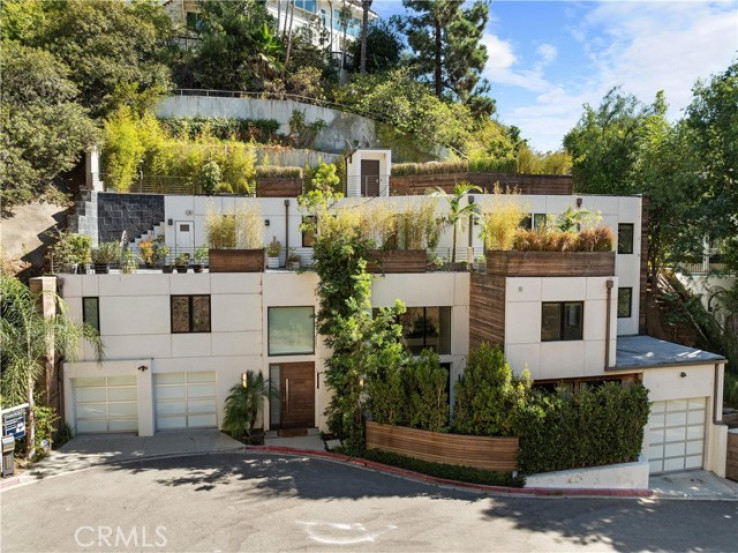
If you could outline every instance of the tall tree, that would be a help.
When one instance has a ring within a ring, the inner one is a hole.
[[[372,73],[383,72],[396,69],[399,65],[403,48],[402,40],[389,22],[381,20],[376,20],[369,24],[367,33],[366,48],[365,73]],[[358,42],[353,42],[350,48],[351,53],[354,59],[360,58],[362,44]]]
[[[484,87],[478,91],[474,91],[481,80],[480,74],[487,61],[487,49],[480,41],[489,16],[489,2],[485,0],[477,0],[471,7],[464,9],[464,0],[438,0],[431,2],[424,0],[403,0],[403,5],[412,12],[403,20],[403,28],[407,35],[409,45],[416,55],[415,69],[418,75],[431,75],[436,96],[441,97],[446,90],[454,97],[464,102],[487,91]]]
[[[88,325],[77,325],[68,318],[64,302],[55,295],[48,293],[49,297],[58,307],[58,313],[45,315],[38,310],[39,294],[33,293],[15,277],[0,275],[0,338],[3,345],[0,357],[2,364],[2,373],[0,377],[0,388],[4,403],[12,405],[28,402],[30,406],[28,429],[28,458],[34,457],[34,442],[35,424],[32,407],[36,404],[36,382],[43,373],[48,356],[60,355],[69,360],[74,360],[79,350],[81,340],[86,340],[93,346],[98,360],[103,358],[103,345],[98,332]]]
[[[74,167],[83,151],[94,143],[97,133],[86,109],[77,103],[78,89],[68,78],[68,67],[50,53],[20,45],[13,41],[3,41],[0,50],[0,69],[3,79],[3,93],[0,102],[0,120],[3,130],[0,136],[0,197],[4,217],[9,215],[15,206],[28,203],[41,198],[61,202],[63,198],[53,181],[62,173]]]
[[[361,42],[360,59],[360,74],[366,74],[367,50],[368,20],[369,13],[373,0],[361,0],[362,14]]]

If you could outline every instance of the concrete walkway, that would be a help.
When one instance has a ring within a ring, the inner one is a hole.
[[[649,486],[656,497],[663,499],[688,499],[711,500],[725,500],[738,501],[738,483],[727,479],[718,477],[713,473],[702,470],[693,470],[650,477]]]

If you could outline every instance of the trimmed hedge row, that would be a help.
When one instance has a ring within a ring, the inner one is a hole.
[[[269,165],[265,166],[255,166],[256,173],[256,177],[273,178],[303,178],[303,170],[301,167],[291,166],[282,166]]]
[[[636,461],[641,450],[644,432],[650,409],[647,389],[641,384],[626,386],[613,382],[606,382],[599,386],[583,385],[579,391],[569,394],[562,390],[552,394],[533,389],[528,401],[519,410],[516,423],[520,444],[518,464],[520,470],[527,474]]]
[[[207,131],[213,136],[222,140],[231,139],[247,142],[253,140],[260,143],[275,142],[280,142],[282,137],[278,132],[280,125],[278,121],[273,119],[242,119],[236,118],[179,117],[175,118],[159,118],[160,125],[172,136],[185,136],[193,140]]]
[[[521,475],[515,476],[509,473],[503,473],[488,471],[466,466],[459,466],[430,462],[380,450],[366,450],[361,454],[361,458],[388,465],[409,470],[434,477],[484,485],[514,487],[523,488],[526,479]]]
[[[494,172],[517,173],[517,161],[513,158],[503,158],[499,159],[489,158],[479,158],[481,159],[463,160],[459,160],[440,162],[435,161],[423,163],[401,163],[392,165],[392,175],[397,176],[432,174],[441,174],[463,172]]]

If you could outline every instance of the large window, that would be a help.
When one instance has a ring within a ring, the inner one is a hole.
[[[628,287],[626,288],[618,288],[618,293],[617,314],[618,318],[627,318],[631,317],[632,311],[632,288]]]
[[[283,355],[313,354],[315,350],[314,327],[315,319],[313,306],[306,307],[269,307],[268,312],[268,351],[270,356]]]
[[[295,0],[295,7],[302,9],[311,13],[316,13],[317,9],[317,5],[316,0]]]
[[[525,229],[532,230],[538,229],[546,226],[548,220],[546,213],[533,213],[523,218],[520,224],[520,227]]]
[[[82,299],[83,303],[83,322],[91,326],[100,333],[99,314],[99,297],[85,297]]]
[[[618,254],[633,254],[634,234],[634,225],[631,224],[622,223],[618,225]]]
[[[541,341],[549,341],[581,340],[583,335],[583,302],[544,302],[542,305],[542,322]]]
[[[451,354],[451,307],[408,307],[406,312],[398,318],[403,330],[403,338],[409,350],[414,354],[418,354],[425,349],[429,349],[441,354]]]
[[[179,295],[171,297],[171,325],[172,333],[206,333],[211,331],[210,300],[210,295]]]

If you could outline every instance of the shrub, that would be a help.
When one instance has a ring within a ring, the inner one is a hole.
[[[448,373],[440,367],[440,362],[437,354],[428,350],[424,350],[417,359],[406,367],[404,371],[408,403],[409,426],[435,432],[444,432],[448,430],[449,416],[447,386]]]
[[[514,476],[510,474],[484,470],[466,466],[459,466],[425,461],[389,452],[373,449],[362,452],[362,458],[372,461],[393,466],[439,478],[492,486],[523,487],[525,483],[524,476]]]
[[[644,427],[647,422],[649,413],[648,390],[641,384],[626,386],[613,382],[607,382],[599,386],[583,385],[576,393],[568,394],[561,390],[553,394],[540,391],[531,392],[528,402],[517,411],[515,426],[520,442],[518,461],[519,470],[527,474],[636,461],[641,450]]]
[[[217,249],[223,248],[257,249],[263,247],[263,228],[264,224],[258,204],[254,203],[238,206],[232,213],[222,213],[211,206],[206,213],[206,230],[209,248]]]
[[[482,234],[486,250],[511,250],[515,241],[515,235],[524,216],[523,209],[519,201],[519,192],[508,190],[503,194],[498,184],[494,186],[492,210],[485,209],[482,214]]]
[[[122,254],[120,244],[115,241],[100,243],[99,246],[91,251],[91,258],[94,263],[103,264],[109,264],[119,262]]]
[[[212,195],[220,185],[222,176],[220,167],[216,161],[210,161],[202,166],[200,172],[200,181],[202,192],[207,195]]]
[[[515,435],[515,423],[516,411],[524,405],[531,385],[531,381],[526,370],[521,378],[515,377],[500,348],[483,342],[478,349],[469,352],[465,372],[455,385],[456,397],[454,412],[454,430],[460,433],[476,435],[503,436]]]
[[[585,228],[579,232],[567,232],[545,227],[534,229],[516,229],[514,236],[513,245],[514,249],[522,251],[613,251],[614,237],[612,230],[608,227]]]
[[[278,130],[280,126],[279,121],[272,119],[256,119],[188,117],[179,118],[162,118],[158,120],[161,127],[171,136],[194,140],[206,133],[220,140],[233,139],[245,142],[254,141],[262,143],[280,141]]]
[[[468,170],[471,172],[493,172],[518,173],[517,162],[515,158],[499,158],[484,157],[480,158],[473,158],[468,161]]]
[[[256,177],[273,178],[303,178],[303,171],[301,167],[287,166],[262,165],[260,166],[256,166],[255,170]]]

